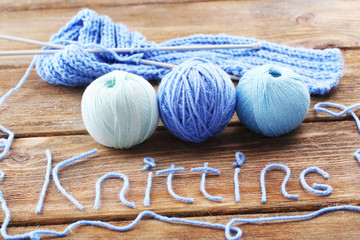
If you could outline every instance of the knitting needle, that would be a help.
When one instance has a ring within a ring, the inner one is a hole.
[[[249,44],[235,44],[213,45],[201,45],[179,46],[170,46],[160,47],[155,50],[159,51],[180,51],[203,50],[228,49],[260,49],[261,47],[260,42],[256,42]],[[65,46],[60,45],[51,43],[22,38],[6,35],[0,34],[0,39],[2,39],[19,42],[35,45],[54,48],[63,49]],[[0,56],[19,55],[31,55],[48,54],[52,54],[62,50],[26,50],[24,51],[0,51]],[[109,48],[109,50],[120,53],[124,53],[134,51],[134,50],[143,52],[149,50],[149,48],[142,47],[137,49],[129,48]],[[107,52],[103,49],[84,49],[85,51],[90,52]]]
[[[184,51],[187,49],[191,50],[208,49],[225,49],[225,46],[232,46],[235,48],[248,48],[257,49],[261,48],[261,44],[258,42],[252,44],[238,45],[234,44],[230,45],[210,45],[188,46],[180,46],[166,47],[162,47],[163,50],[157,49],[161,51],[166,51],[175,50],[174,48],[180,49],[180,51]],[[63,49],[67,46],[52,43],[22,38],[6,35],[0,34],[0,39],[2,39],[19,42],[45,47],[49,47]],[[62,50],[27,50],[23,51],[0,51],[0,56],[23,55],[28,55],[49,54],[57,52]],[[176,65],[166,63],[158,62],[150,60],[140,59],[140,63],[150,65],[167,68],[175,68]],[[128,48],[110,48],[108,49],[117,52],[129,52],[134,49]],[[85,51],[92,52],[107,52],[103,49],[84,49]],[[228,74],[232,80],[239,80],[240,78],[236,76]],[[140,48],[136,50],[146,50],[146,48]],[[212,48],[204,48],[207,46]],[[135,59],[132,61],[137,62]],[[215,48],[219,46],[221,48]]]

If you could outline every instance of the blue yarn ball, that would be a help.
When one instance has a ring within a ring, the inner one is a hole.
[[[175,136],[185,141],[199,143],[204,141],[213,136],[216,136],[220,134],[234,114],[236,101],[235,88],[229,76],[224,71],[207,60],[199,58],[194,58],[186,61],[175,68],[163,78],[159,86],[158,93],[158,100],[161,119],[167,129]]]
[[[245,73],[240,80],[236,90],[237,103],[236,104],[236,112],[241,122],[249,129],[259,134],[272,137],[279,136],[289,132],[296,128],[304,119],[308,111],[310,102],[310,96],[307,87],[301,77],[288,68],[268,64],[254,68]]]

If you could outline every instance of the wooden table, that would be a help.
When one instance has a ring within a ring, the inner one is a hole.
[[[348,116],[335,119],[324,113],[318,113],[313,110],[314,104],[321,101],[329,101],[347,105],[359,102],[360,80],[360,2],[355,0],[311,1],[219,1],[149,0],[131,1],[93,0],[86,4],[80,1],[34,0],[3,0],[0,4],[0,33],[45,41],[66,23],[83,7],[90,7],[102,15],[108,15],[116,22],[122,22],[130,29],[143,33],[150,40],[158,42],[197,33],[219,34],[224,33],[261,39],[290,46],[317,48],[340,47],[345,63],[340,84],[328,96],[312,96],[311,107],[303,124],[290,134],[277,138],[259,136],[245,129],[234,115],[229,125],[219,136],[200,144],[186,143],[175,138],[160,124],[152,137],[142,144],[127,150],[116,150],[98,145],[87,133],[82,122],[80,106],[83,89],[49,85],[33,71],[21,89],[9,98],[1,109],[0,123],[14,132],[16,138],[9,153],[0,163],[0,168],[7,174],[0,184],[1,189],[12,213],[9,234],[16,234],[42,228],[62,230],[70,223],[82,219],[107,221],[119,225],[126,225],[144,210],[150,210],[163,215],[224,224],[234,217],[254,218],[269,216],[304,214],[329,206],[360,203],[360,165],[352,155],[360,146],[360,135],[352,118]],[[304,222],[240,226],[244,232],[244,239],[261,238],[292,239],[308,238],[353,239],[360,237],[360,214],[352,212],[335,212]],[[164,223],[147,218],[129,232],[122,233],[94,227],[78,227],[64,239],[225,239],[224,231],[190,226]],[[64,160],[92,149],[98,148],[98,153],[62,169],[59,176],[63,185],[86,209],[80,211],[59,192],[51,179],[41,215],[34,213],[44,179],[46,165],[45,150],[50,149],[53,155],[53,166]],[[153,171],[168,168],[174,163],[179,167],[184,167],[186,171],[176,174],[173,183],[174,190],[178,195],[195,198],[194,204],[183,203],[171,197],[166,188],[166,176],[154,176],[150,207],[143,207],[143,202],[148,171],[142,171],[144,157],[153,157],[158,165]],[[0,57],[0,96],[16,85],[31,61],[31,57]],[[99,211],[93,210],[96,179],[109,172],[121,172],[130,179],[130,187],[126,195],[127,199],[136,203],[136,210],[125,206],[117,198],[123,184],[121,180],[111,179],[104,182]],[[261,204],[259,173],[265,166],[274,163],[286,164],[292,171],[287,187],[288,193],[300,195],[298,201],[284,198],[279,190],[284,176],[283,171],[272,171],[267,174],[267,204]],[[333,188],[333,193],[326,197],[315,195],[303,189],[299,180],[300,173],[309,166],[317,166],[330,173],[330,179],[324,180],[319,174],[309,174],[307,179],[310,186],[314,182],[330,184]],[[204,162],[221,171],[221,176],[211,175],[207,177],[206,188],[209,194],[223,196],[223,202],[214,202],[205,198],[200,191],[200,172],[190,172],[190,168],[203,166]],[[234,155],[239,150],[247,156],[239,176],[241,200],[238,204],[234,200]],[[5,41],[1,41],[0,50],[36,49],[39,47]],[[5,216],[1,211],[0,218]]]

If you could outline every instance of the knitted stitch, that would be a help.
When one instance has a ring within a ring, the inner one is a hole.
[[[245,44],[256,42],[259,40],[222,34],[216,35],[208,35],[200,34],[169,40],[159,44],[148,42],[144,36],[138,32],[131,32],[121,23],[116,24],[107,16],[98,16],[96,12],[84,8],[71,21],[56,34],[51,37],[50,42],[68,46],[63,51],[53,54],[39,56],[37,64],[37,72],[44,80],[50,83],[71,86],[87,85],[97,78],[109,72],[116,70],[121,70],[143,76],[146,80],[160,79],[171,70],[148,65],[134,64],[133,59],[144,59],[178,65],[185,60],[194,57],[204,58],[216,64],[229,74],[240,76],[253,67],[270,63],[287,67],[302,76],[311,94],[324,94],[337,85],[342,73],[343,64],[340,49],[332,49],[318,50],[288,47],[262,41],[260,50],[229,49],[198,51],[156,51],[157,47],[188,45]],[[129,47],[135,49],[129,54],[119,54],[121,61],[110,54],[105,53],[99,54],[87,53],[83,48],[105,48],[113,48]],[[144,47],[150,50],[143,53],[137,53],[136,48]]]

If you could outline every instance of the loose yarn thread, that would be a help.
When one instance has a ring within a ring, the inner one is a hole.
[[[35,56],[26,71],[24,75],[14,88],[10,89],[6,94],[1,97],[0,102],[0,107],[2,106],[7,98],[16,91],[20,89],[23,84],[26,80],[35,64],[37,60],[37,56]],[[14,133],[10,130],[1,125],[0,126],[0,130],[9,136],[8,137],[7,139],[3,138],[0,139],[0,143],[3,149],[0,154],[0,160],[7,154],[11,146],[12,142],[14,138]]]
[[[355,121],[359,132],[360,132],[360,121],[356,114],[352,111],[354,109],[360,107],[360,103],[357,103],[347,107],[343,105],[334,103],[326,102],[320,102],[316,104],[315,103],[314,110],[317,111],[324,112],[331,115],[335,117],[339,117],[348,113],[353,117]],[[353,153],[354,156],[360,164],[360,149],[359,149]],[[328,109],[325,108],[327,107],[331,107],[335,108],[342,109],[342,111],[337,113]]]
[[[51,168],[52,160],[52,156],[50,150],[47,149],[45,152],[47,159],[47,165],[46,170],[45,179],[40,195],[36,210],[35,209],[35,213],[39,214],[41,212],[44,200],[48,186],[50,180]]]
[[[269,217],[249,219],[243,218],[235,218],[231,220],[226,224],[225,235],[228,240],[236,240],[242,237],[242,232],[236,232],[238,233],[232,236],[230,232],[231,228],[234,223],[249,224],[256,224],[277,222],[292,221],[302,221],[314,218],[320,215],[328,212],[341,211],[353,211],[360,212],[360,207],[358,206],[346,205],[341,205],[343,206],[326,207],[311,213],[302,215],[287,216]]]

